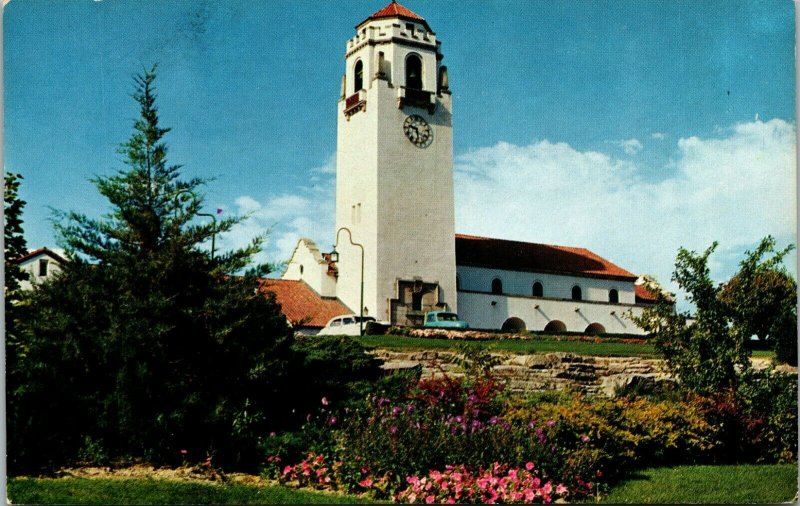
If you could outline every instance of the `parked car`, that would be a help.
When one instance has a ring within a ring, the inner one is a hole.
[[[350,315],[342,315],[332,318],[326,325],[317,335],[339,335],[358,336],[360,331],[360,316],[352,314]],[[386,322],[377,322],[375,318],[370,316],[363,316],[363,329],[366,331],[368,325],[372,322],[382,324],[386,324]]]
[[[468,323],[460,319],[456,313],[444,311],[432,311],[425,314],[424,327],[443,328],[455,328],[464,329],[469,328]]]

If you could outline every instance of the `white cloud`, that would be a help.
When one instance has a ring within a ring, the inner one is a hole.
[[[705,249],[716,239],[720,242],[719,257],[727,258],[711,272],[731,271],[731,264],[741,259],[741,253],[767,234],[794,241],[796,216],[795,179],[796,167],[794,126],[782,120],[738,124],[727,130],[722,137],[711,139],[692,137],[679,139],[667,179],[652,182],[640,177],[640,167],[633,162],[596,152],[581,152],[564,143],[555,144],[545,140],[524,147],[504,143],[463,154],[456,159],[456,222],[458,232],[530,241],[586,247],[635,273],[651,272],[663,283],[669,283],[677,250],[681,246],[697,251]]]
[[[666,177],[656,182],[641,176],[645,169],[636,162],[596,151],[579,151],[567,144],[542,140],[523,147],[504,143],[471,151],[455,158],[456,228],[458,232],[535,242],[586,247],[637,274],[650,273],[674,292],[677,288],[669,282],[679,246],[701,252],[715,240],[721,243],[711,262],[712,274],[720,281],[730,274],[746,249],[751,249],[764,235],[771,234],[784,241],[795,241],[795,127],[786,121],[777,120],[737,124],[713,138],[686,137],[678,140]],[[233,206],[235,214],[251,213],[251,217],[217,242],[226,249],[246,245],[254,236],[268,231],[268,238],[259,261],[287,261],[300,237],[312,238],[323,250],[331,243],[334,226],[334,177],[331,159],[314,170],[308,185],[291,194],[239,197]]]
[[[657,140],[662,140],[666,139],[667,135],[664,133],[660,132],[656,132],[652,134],[651,133],[651,138]]]
[[[622,148],[624,152],[628,155],[634,155],[643,149],[643,145],[638,139],[632,138],[631,139],[612,141],[612,144],[616,145]]]
[[[234,214],[249,216],[218,241],[223,249],[231,249],[245,246],[256,236],[266,234],[267,237],[262,251],[254,260],[261,262],[280,263],[288,260],[300,238],[310,238],[316,241],[319,246],[324,249],[332,239],[334,223],[334,192],[335,186],[334,171],[328,169],[332,162],[335,168],[335,160],[332,156],[327,163],[311,170],[310,186],[298,188],[296,193],[265,196],[261,199],[250,195],[239,196],[235,201]]]

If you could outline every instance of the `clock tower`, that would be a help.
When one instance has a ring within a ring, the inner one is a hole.
[[[337,250],[339,254],[336,296],[359,314],[363,268],[363,308],[365,314],[400,325],[421,324],[424,312],[439,309],[456,310],[456,287],[451,98],[446,67],[442,63],[441,44],[425,19],[394,1],[356,26],[356,35],[346,43],[345,68],[337,111],[338,125],[336,169],[336,212]],[[349,241],[363,245],[363,266],[360,249]]]

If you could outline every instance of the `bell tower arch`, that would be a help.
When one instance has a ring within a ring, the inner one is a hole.
[[[452,106],[446,67],[442,65],[441,43],[424,18],[393,1],[357,25],[355,36],[346,42],[343,86],[337,110],[336,231],[346,226],[352,233],[353,240],[364,246],[364,305],[368,315],[397,324],[419,324],[425,311],[446,308],[456,311],[456,286],[452,140]],[[337,288],[337,297],[358,313],[361,276],[360,252],[340,243]]]

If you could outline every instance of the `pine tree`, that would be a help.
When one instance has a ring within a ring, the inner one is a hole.
[[[19,197],[19,191],[23,177],[19,174],[7,173],[4,179],[4,244],[5,266],[5,290],[6,304],[15,297],[16,292],[19,288],[21,281],[28,279],[27,273],[23,272],[14,261],[27,253],[27,244],[24,235],[22,213],[26,202]]]
[[[27,245],[24,236],[22,214],[26,202],[20,198],[19,193],[22,178],[21,174],[7,173],[4,179],[4,238],[5,280],[4,294],[5,322],[5,334],[7,350],[10,350],[9,360],[15,360],[14,354],[24,351],[18,349],[20,341],[18,334],[18,312],[17,307],[20,303],[23,295],[21,291],[21,283],[29,278],[29,274],[21,269],[16,260],[27,253]]]
[[[218,461],[252,466],[258,437],[283,424],[290,401],[287,376],[294,366],[291,332],[275,301],[259,293],[257,277],[266,273],[268,266],[247,267],[253,254],[259,250],[262,238],[257,238],[246,248],[212,256],[203,246],[216,234],[228,232],[241,218],[232,217],[209,222],[201,217],[203,179],[181,179],[180,166],[167,164],[166,128],[160,127],[154,87],[155,67],[135,78],[140,117],[134,123],[132,137],[119,148],[128,167],[109,177],[97,177],[92,181],[108,201],[111,212],[99,219],[73,212],[59,213],[56,229],[70,259],[59,276],[36,292],[32,302],[31,355],[17,400],[19,419],[11,423],[21,456],[12,454],[11,466],[52,465],[82,455],[93,460],[125,456],[142,457],[153,462],[179,463],[184,458],[203,460],[209,452],[218,452]],[[44,450],[50,461],[44,462],[35,454],[54,441],[60,446]]]

